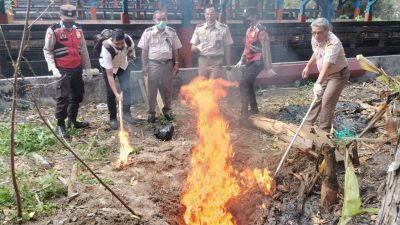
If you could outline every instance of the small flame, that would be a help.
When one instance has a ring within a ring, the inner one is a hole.
[[[121,168],[127,164],[128,162],[128,158],[129,154],[133,151],[132,147],[130,146],[129,139],[129,133],[127,132],[123,129],[121,129],[119,133],[120,147],[120,153],[119,158],[117,164],[117,168]]]

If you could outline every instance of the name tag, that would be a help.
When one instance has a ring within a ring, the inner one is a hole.
[[[76,33],[76,36],[79,40],[81,38],[81,34],[78,30]]]

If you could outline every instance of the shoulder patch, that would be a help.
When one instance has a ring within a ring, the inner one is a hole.
[[[202,27],[206,24],[202,23],[200,24],[199,24],[195,27]]]
[[[225,27],[226,29],[227,25],[228,24],[221,23],[220,24],[221,27]]]

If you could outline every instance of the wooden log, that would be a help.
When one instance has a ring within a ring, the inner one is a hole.
[[[332,148],[328,145],[324,145],[322,149],[322,153],[324,154],[325,167],[322,185],[321,187],[321,191],[320,206],[323,213],[328,213],[332,206],[338,202],[338,197],[337,197],[339,189],[336,172],[335,167],[336,169],[336,162],[335,157],[334,148]]]
[[[399,208],[400,202],[400,144],[399,146],[400,139],[399,135],[396,148],[396,152],[394,160],[390,165],[388,170],[388,174],[386,179],[385,190],[385,194],[383,198],[381,207],[376,221],[376,225],[389,225],[400,224],[400,212]]]

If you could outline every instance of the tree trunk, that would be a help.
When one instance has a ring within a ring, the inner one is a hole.
[[[399,144],[400,140],[400,136],[398,136],[398,140],[396,148],[396,152],[394,160],[390,166],[389,166],[387,179],[386,180],[385,193],[376,223],[376,225],[400,225],[400,146]]]

